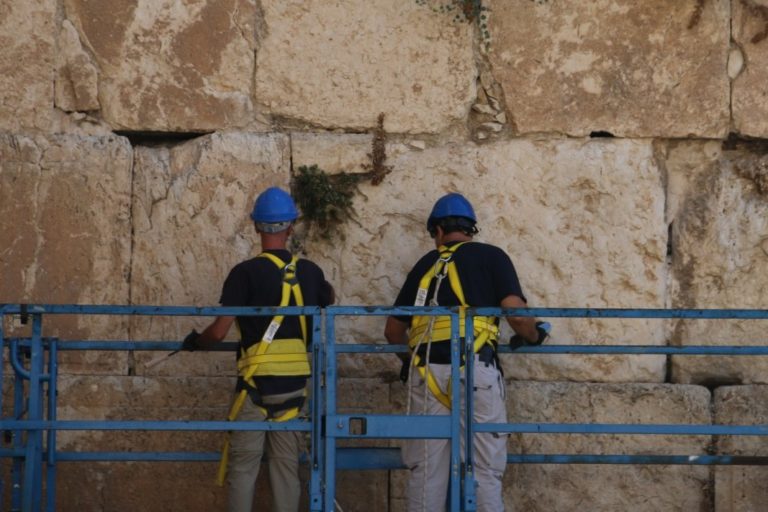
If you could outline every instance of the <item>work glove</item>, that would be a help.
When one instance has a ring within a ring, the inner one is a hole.
[[[398,354],[398,357],[400,357],[402,364],[400,372],[400,380],[403,384],[407,383],[409,376],[411,363],[411,359],[410,355],[402,354]]]
[[[194,351],[201,348],[199,342],[200,334],[194,328],[184,339],[182,345],[181,350],[188,351]]]
[[[535,342],[531,342],[519,334],[515,334],[510,337],[509,344],[512,350],[515,350],[521,347],[531,345],[541,345],[549,335],[551,328],[551,324],[548,322],[542,322],[540,321],[535,323],[538,336],[537,340]]]

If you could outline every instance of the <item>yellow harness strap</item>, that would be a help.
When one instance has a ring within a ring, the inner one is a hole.
[[[277,363],[277,370],[272,366],[269,375],[297,375],[295,370],[280,372],[278,366],[294,363],[305,373],[309,373],[309,365],[306,351],[307,325],[305,316],[299,316],[302,338],[279,339],[280,345],[288,346],[288,352],[267,353],[271,346],[275,336],[284,319],[284,315],[276,315],[271,321],[260,342],[250,346],[247,350],[241,349],[241,356],[238,361],[238,374],[248,386],[256,387],[254,377],[262,366]],[[288,264],[273,254],[265,252],[257,256],[267,258],[283,271],[282,293],[279,307],[289,306],[291,295],[295,300],[296,306],[304,306],[303,296],[296,275],[297,258],[294,256]],[[226,478],[230,440],[228,433],[223,449],[216,480],[219,486],[223,486]],[[276,417],[269,417],[267,409],[257,406],[264,414],[268,421],[283,422],[296,418],[300,413],[299,407],[288,408]],[[248,395],[247,389],[241,389],[234,401],[227,417],[227,421],[235,421]],[[304,347],[303,352],[295,352],[298,346]],[[306,372],[302,370],[306,366]]]
[[[426,304],[430,284],[436,277],[442,279],[447,274],[451,288],[461,304],[459,316],[459,332],[462,337],[466,335],[465,321],[467,305],[453,256],[458,249],[467,242],[462,242],[449,247],[443,246],[439,248],[440,256],[438,260],[422,278],[419,284],[415,306],[422,306]],[[417,345],[426,335],[428,343],[435,339],[442,343],[451,338],[451,317],[445,316],[438,317],[431,321],[430,317],[422,316],[415,316],[410,331],[409,345],[413,351]],[[490,344],[498,338],[499,329],[493,317],[478,317],[474,318],[473,326],[474,336],[473,350],[476,354],[486,344]],[[429,390],[446,408],[451,409],[450,388],[450,383],[447,391],[443,392],[433,375],[428,368],[428,364],[421,365],[421,357],[414,352],[412,364],[417,367],[422,377],[426,382]]]

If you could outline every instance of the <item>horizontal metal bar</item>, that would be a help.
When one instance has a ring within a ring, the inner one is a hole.
[[[653,318],[661,319],[680,318],[705,319],[768,319],[768,309],[693,309],[625,308],[515,308],[511,309],[491,308],[467,308],[468,314],[483,316],[512,316],[554,318],[560,317],[573,318]],[[432,316],[437,315],[445,315],[457,312],[456,308],[416,307],[363,306],[329,306],[326,310],[327,315],[349,316],[411,315],[415,314]]]
[[[764,456],[718,455],[628,455],[598,454],[507,454],[507,464],[601,464],[642,465],[732,465],[761,466],[768,465],[768,457]],[[360,470],[377,469],[395,470],[407,468],[402,462],[400,448],[346,448],[337,450],[337,468],[348,470],[356,469]]]
[[[520,347],[514,350],[502,344],[498,348],[499,354],[632,354],[685,355],[731,355],[735,356],[758,355],[768,355],[768,346],[698,345],[682,346],[630,345],[547,345]],[[57,340],[57,348],[62,351],[111,350],[160,351],[172,351],[181,349],[181,342],[128,341],[116,340]],[[334,346],[337,353],[353,353],[391,354],[406,353],[410,350],[404,345],[374,344],[339,344]],[[238,350],[237,342],[225,342],[205,351],[229,352]],[[29,346],[31,338],[5,338],[5,342],[17,342],[21,347]],[[51,338],[43,338],[44,342],[50,342]]]
[[[675,355],[733,355],[737,356],[754,355],[768,355],[768,346],[741,346],[725,345],[721,346],[707,345],[673,346],[625,345],[546,345],[522,347],[513,351],[509,346],[499,345],[499,353],[506,354],[528,353],[539,354],[652,354]]]
[[[499,354],[517,354],[521,353],[532,354],[652,354],[675,355],[768,355],[768,346],[726,346],[702,345],[678,347],[649,345],[546,345],[521,347],[513,351],[510,347],[502,344],[498,348]],[[361,344],[350,345],[344,344],[337,344],[334,349],[338,353],[377,353],[386,354],[404,353],[410,351],[405,345]]]
[[[149,351],[169,351],[180,350],[182,343],[179,341],[136,341],[114,340],[68,340],[56,339],[57,349],[61,351],[100,350],[126,350]],[[206,349],[206,351],[221,351],[228,352],[237,350],[238,346],[238,342],[223,342],[210,349]],[[15,337],[13,338],[6,338],[6,341],[17,342],[19,346],[26,347],[31,343],[31,338],[27,337]],[[54,339],[52,338],[43,338],[44,344],[50,344]]]
[[[468,308],[468,313],[481,316],[520,316],[550,318],[624,318],[649,319],[768,319],[768,309],[646,309],[616,308],[536,308],[514,309],[482,308]]]
[[[56,462],[69,462],[78,461],[101,462],[162,461],[191,462],[216,462],[220,460],[221,454],[217,452],[104,452],[57,452],[56,457]]]
[[[730,465],[761,466],[768,465],[768,457],[760,456],[743,456],[721,455],[717,456],[705,455],[590,455],[586,454],[570,455],[548,455],[527,454],[523,455],[507,455],[507,464],[611,464],[634,465]]]
[[[718,455],[646,455],[582,454],[507,454],[507,464],[530,464],[645,465],[682,465],[691,466],[706,465],[711,466],[718,465],[763,466],[768,465],[768,456]],[[56,462],[216,462],[220,460],[221,454],[217,452],[71,452],[64,451],[56,453]],[[400,449],[384,447],[343,447],[336,450],[337,463],[336,470],[396,470],[407,468],[402,462]],[[24,454],[23,449],[0,449],[0,458],[18,457]],[[306,457],[302,457],[301,462],[306,463]]]
[[[203,462],[218,461],[222,455],[217,452],[81,452],[57,451],[54,458],[58,462],[105,462],[162,461],[195,462]],[[24,456],[24,449],[0,449],[0,458],[17,457]],[[43,456],[47,458],[48,452],[44,452]]]
[[[92,314],[115,315],[224,316],[246,316],[250,315],[271,316],[278,312],[288,315],[306,315],[319,314],[320,308],[314,306],[277,308],[273,307],[204,307],[182,306],[126,305],[30,304],[0,304],[0,314]],[[577,318],[647,318],[668,319],[673,318],[712,319],[768,319],[768,309],[673,309],[651,308],[517,308],[511,309],[489,308],[468,308],[469,314],[484,316],[513,316],[554,318],[558,317]],[[325,308],[327,315],[348,316],[410,315],[415,314],[430,316],[456,314],[458,308],[431,307],[353,306],[330,306]]]
[[[79,314],[102,315],[139,315],[162,316],[273,316],[278,313],[285,316],[298,315],[312,315],[319,314],[322,309],[316,306],[265,307],[208,307],[174,306],[132,305],[98,305],[54,304],[26,305],[24,312],[21,304],[0,304],[0,314],[19,314],[23,312],[27,314]]]
[[[130,431],[302,431],[307,432],[311,431],[311,423],[304,421],[269,422],[221,421],[158,421],[154,420],[142,421],[108,421],[64,420],[51,421],[37,420],[0,420],[0,430],[108,430],[115,431],[119,430]]]
[[[416,438],[447,439],[451,437],[450,416],[445,415],[429,416],[383,415],[366,415],[353,414],[349,415],[332,415],[327,417],[325,434],[329,437],[346,438],[387,438],[410,439]]]
[[[218,462],[221,457],[221,452],[109,452],[57,451],[55,457],[56,462],[135,462],[139,461],[156,462],[160,461],[183,462]],[[336,449],[337,457],[337,469],[348,470],[400,469],[405,467],[401,461],[400,448],[371,448],[341,447]],[[19,457],[24,456],[24,449],[0,449],[0,458]],[[300,462],[307,463],[306,455],[302,455]]]
[[[594,424],[578,423],[570,424],[548,423],[475,423],[474,432],[521,433],[554,434],[563,433],[596,434],[640,434],[663,435],[742,435],[763,436],[768,435],[768,425],[706,425],[684,424]]]
[[[0,421],[0,430],[104,430],[147,431],[311,431],[311,423],[304,421],[272,422],[178,421],[136,420],[132,421],[44,420],[4,420]],[[568,433],[591,434],[708,435],[740,435],[763,436],[768,435],[768,425],[707,425],[685,424],[616,424],[562,423],[478,423],[473,426],[476,432],[555,434]],[[450,416],[444,415],[435,416],[379,415],[350,414],[327,416],[327,435],[341,438],[424,438],[441,439],[450,437]]]

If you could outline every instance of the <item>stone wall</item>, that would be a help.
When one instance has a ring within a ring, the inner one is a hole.
[[[0,0],[0,302],[215,305],[230,266],[260,251],[247,215],[257,193],[270,185],[289,187],[300,167],[316,165],[329,174],[360,173],[352,217],[327,239],[310,224],[298,224],[294,245],[322,265],[342,304],[391,304],[411,264],[432,245],[423,225],[434,201],[447,191],[462,191],[474,203],[482,230],[477,239],[499,245],[512,256],[531,306],[651,308],[766,308],[768,259],[768,0],[595,0],[485,0],[475,24],[461,17],[459,0],[185,0]],[[765,424],[766,357],[516,355],[504,356],[510,421],[729,424]],[[505,477],[505,503],[516,510],[588,510],[760,511],[766,498],[759,467],[511,465]],[[60,417],[64,419],[222,419],[235,370],[230,353],[181,354],[149,369],[155,353],[113,351],[61,353]],[[215,465],[206,463],[61,464],[57,511],[221,509],[226,495],[212,484]],[[765,345],[768,321],[705,321],[553,319],[552,343],[582,345]],[[509,453],[708,454],[762,455],[761,439],[698,436],[610,436],[524,435],[510,437]],[[341,407],[370,412],[403,411],[405,398],[393,356],[341,357]],[[46,319],[44,333],[65,339],[178,340],[207,318],[65,317]],[[59,449],[218,449],[218,434],[65,433],[59,437]],[[339,502],[345,510],[403,510],[403,471],[339,474]],[[383,318],[343,319],[338,324],[339,341],[383,343]],[[6,334],[25,333],[11,318],[3,319]],[[262,477],[259,496],[270,495]],[[374,185],[372,170],[384,176]]]

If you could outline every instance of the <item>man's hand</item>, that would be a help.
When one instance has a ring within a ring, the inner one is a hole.
[[[540,321],[535,324],[538,335],[537,340],[532,342],[517,333],[510,337],[509,344],[512,350],[515,350],[523,346],[532,345],[541,345],[549,335],[551,328],[551,324],[548,322],[542,322]]]
[[[181,350],[188,351],[193,351],[197,350],[201,348],[199,341],[200,335],[194,328],[184,339],[182,345]]]
[[[400,373],[400,379],[403,384],[407,383],[409,377],[411,362],[411,358],[409,354],[398,353],[398,357],[400,358],[402,363]]]

